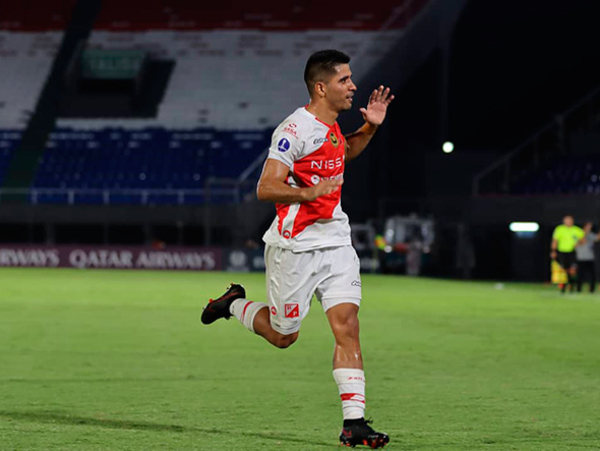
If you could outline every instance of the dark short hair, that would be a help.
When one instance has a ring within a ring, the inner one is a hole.
[[[310,94],[312,94],[314,88],[314,84],[319,81],[324,81],[336,72],[336,66],[343,64],[348,64],[350,61],[350,57],[341,51],[331,49],[327,50],[322,50],[312,54],[309,58],[306,64],[304,74],[304,79]]]

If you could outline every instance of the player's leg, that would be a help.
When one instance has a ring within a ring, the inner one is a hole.
[[[341,303],[328,309],[326,313],[335,338],[335,345],[333,361],[333,374],[338,387],[342,403],[344,422],[340,438],[341,443],[347,446],[364,445],[373,448],[382,448],[390,441],[387,434],[375,431],[365,419],[365,408],[366,404],[365,391],[365,380],[359,333],[358,306],[354,303]]]
[[[250,301],[246,297],[245,289],[240,285],[232,285],[228,291],[218,299],[210,301],[202,315],[202,323],[210,324],[220,318],[228,319],[232,316],[236,317],[248,330],[261,336],[273,345],[279,348],[286,348],[290,346],[297,340],[302,319],[307,315],[310,307],[310,302],[317,283],[314,272],[310,269],[313,256],[311,252],[297,253],[267,245],[265,251],[266,277],[268,304]]]
[[[299,332],[293,332],[289,334],[284,334],[279,332],[272,327],[270,315],[268,309],[264,309],[259,311],[254,320],[254,332],[264,338],[270,343],[275,346],[282,349],[289,347],[296,341],[299,335]]]
[[[325,272],[329,272],[328,277],[318,286],[316,293],[323,306],[335,339],[335,345],[333,361],[333,377],[337,384],[342,404],[344,423],[340,438],[341,443],[348,446],[365,445],[374,448],[381,448],[389,442],[387,434],[374,431],[365,419],[365,380],[360,342],[358,314],[361,296],[360,264],[355,251],[350,245],[332,250],[326,251],[330,259],[329,266],[321,269]]]
[[[310,309],[311,300],[319,280],[319,274],[312,268],[319,263],[315,262],[316,254],[311,251],[294,253],[290,250],[274,247],[267,245],[265,249],[266,279],[267,296],[269,303],[269,309],[260,312],[256,317],[254,326],[256,333],[262,336],[268,341],[278,347],[283,348],[290,346],[297,340],[301,323],[308,313]]]
[[[581,292],[584,283],[590,283],[590,293],[594,293],[595,281],[594,261],[579,261],[578,264],[578,291]]]
[[[568,254],[568,265],[569,269],[568,271],[569,289],[570,293],[573,293],[576,287],[577,275],[577,263],[575,255],[575,252],[573,252]]]
[[[595,282],[594,266],[592,261],[579,261],[577,265],[577,270],[578,274],[577,276],[578,288],[578,292],[582,291],[584,283],[590,283],[590,292],[593,292],[593,289]]]
[[[363,364],[360,346],[358,313],[359,307],[356,303],[344,302],[336,305],[328,309],[326,313],[328,320],[335,338],[335,344],[333,362],[333,368],[353,368],[363,370]]]
[[[586,266],[584,261],[578,261],[578,265],[579,271],[576,282],[577,290],[577,292],[581,292],[584,281],[586,277]]]
[[[253,302],[245,298],[246,294],[243,286],[236,284],[232,284],[225,294],[215,300],[211,300],[202,313],[201,320],[203,324],[210,324],[218,319],[223,318],[228,319],[233,316],[236,318],[250,331],[265,338],[268,342],[279,348],[287,348],[297,340],[298,336],[298,332],[287,334],[283,334],[275,330],[270,324],[269,311],[267,304],[260,302]]]
[[[567,253],[557,252],[557,260],[559,264],[566,274],[567,278],[566,282],[560,286],[560,291],[564,294],[571,282],[571,270],[570,265],[569,258]]]
[[[203,310],[201,317],[201,322],[206,325],[211,324],[217,320],[223,318],[228,320],[233,316],[237,318],[241,323],[251,331],[254,332],[253,324],[255,319],[259,312],[268,307],[265,303],[249,301],[246,297],[246,292],[244,287],[239,284],[232,284],[223,295],[216,299],[210,299],[209,302]]]

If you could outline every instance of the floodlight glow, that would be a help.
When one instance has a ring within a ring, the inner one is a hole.
[[[509,229],[513,232],[537,232],[539,229],[539,224],[535,222],[514,222],[509,225]]]
[[[454,144],[451,142],[448,141],[444,143],[442,147],[443,152],[448,154],[454,151]]]

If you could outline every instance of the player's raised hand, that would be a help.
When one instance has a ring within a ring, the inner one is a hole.
[[[343,183],[343,179],[332,179],[330,180],[321,180],[318,184],[311,187],[307,188],[307,192],[306,201],[312,201],[316,199],[321,196],[328,195],[336,191]]]
[[[361,112],[365,121],[370,124],[376,126],[381,125],[385,118],[387,110],[387,108],[394,98],[394,95],[390,95],[390,87],[385,88],[381,85],[379,88],[374,90],[369,99],[367,108],[360,108],[360,112]]]

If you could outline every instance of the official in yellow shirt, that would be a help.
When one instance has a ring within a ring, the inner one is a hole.
[[[551,258],[557,261],[567,273],[568,277],[568,283],[571,293],[574,289],[577,268],[577,263],[575,249],[578,245],[584,242],[585,238],[585,232],[580,228],[574,225],[574,220],[572,216],[568,215],[563,218],[563,224],[556,227],[553,233],[551,248]],[[563,284],[561,290],[564,294],[568,284]]]

